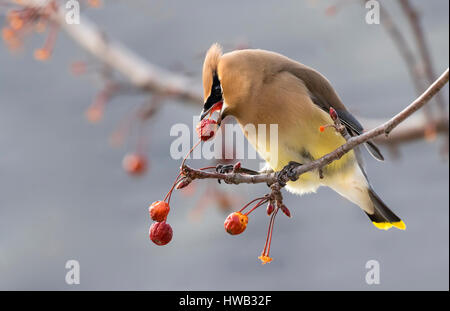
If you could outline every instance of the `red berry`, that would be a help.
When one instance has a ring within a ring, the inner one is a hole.
[[[248,217],[245,215],[239,212],[234,212],[229,215],[226,219],[224,223],[225,230],[230,234],[235,235],[242,233],[246,228],[248,221]]]
[[[170,225],[164,221],[162,222],[156,222],[151,225],[149,232],[149,236],[152,241],[156,244],[161,246],[164,245],[168,244],[171,240],[173,235],[173,231]]]
[[[168,214],[170,210],[170,207],[168,203],[164,201],[155,201],[150,205],[149,209],[149,213],[152,220],[159,222],[164,221],[167,217]]]
[[[129,154],[124,157],[122,164],[124,169],[128,174],[133,175],[140,175],[146,171],[147,169],[147,161],[145,157],[139,154]]]
[[[217,122],[214,120],[208,119],[204,119],[199,123],[197,124],[196,129],[197,133],[199,137],[202,141],[206,141],[214,137],[217,126]]]

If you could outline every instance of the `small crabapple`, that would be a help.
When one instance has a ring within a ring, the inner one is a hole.
[[[140,175],[143,173],[147,170],[147,161],[145,157],[139,154],[134,153],[132,154],[127,154],[124,158],[122,164],[123,164],[123,168],[128,174],[138,176],[136,175]]]
[[[224,227],[227,232],[232,235],[236,235],[242,233],[246,228],[248,221],[248,216],[239,212],[234,212],[229,215],[226,219],[224,223]]]
[[[214,137],[217,126],[217,121],[210,119],[204,119],[199,123],[197,124],[196,129],[197,133],[199,137],[202,141],[207,141],[212,138]]]
[[[168,214],[170,210],[170,207],[168,203],[164,201],[155,201],[150,205],[149,210],[149,214],[152,220],[159,222],[160,222],[166,219]]]
[[[152,241],[156,244],[161,246],[164,245],[168,244],[171,240],[173,235],[173,231],[170,225],[168,224],[164,221],[160,222],[156,222],[152,224],[149,230],[149,236]]]

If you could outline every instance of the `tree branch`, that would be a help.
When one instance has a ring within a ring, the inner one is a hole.
[[[182,75],[175,74],[148,62],[133,52],[116,41],[110,40],[106,34],[87,18],[84,16],[80,16],[80,24],[68,24],[66,21],[66,12],[63,6],[57,6],[57,11],[48,16],[53,22],[57,24],[81,47],[87,51],[103,63],[114,69],[124,76],[133,86],[148,92],[163,96],[170,96],[198,106],[203,102],[201,89],[197,82],[187,78]],[[20,5],[31,7],[45,7],[50,1],[38,0],[21,0]]]
[[[407,16],[408,20],[413,31],[414,36],[416,43],[418,49],[421,57],[426,77],[429,83],[430,83],[436,79],[430,54],[425,38],[424,34],[420,25],[418,14],[414,8],[413,8],[408,0],[400,0],[401,6]],[[446,113],[445,103],[444,99],[441,94],[437,94],[435,98],[438,104],[441,113]]]
[[[374,138],[374,142],[378,144],[391,146],[419,140],[424,139],[429,139],[430,134],[427,129],[423,124],[427,121],[423,120],[418,122],[412,122],[406,127],[399,126],[397,129],[388,136],[379,136]],[[433,131],[431,134],[431,139],[434,139],[433,133],[442,133],[446,135],[449,131],[449,124],[447,118],[443,117],[443,118],[428,123],[430,127]]]

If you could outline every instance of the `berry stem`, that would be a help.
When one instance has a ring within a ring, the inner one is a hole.
[[[244,214],[247,216],[257,208],[262,205],[268,202],[269,200],[268,198],[264,198],[256,204],[253,208],[246,213]]]
[[[272,236],[274,227],[275,217],[277,213],[279,208],[278,208],[274,211],[274,215],[273,220],[271,224],[270,233],[269,242],[266,256],[269,257],[271,245]]]
[[[200,144],[201,140],[198,140],[198,141],[190,150],[186,155],[182,162],[181,167],[182,168],[183,168],[188,156],[189,156],[196,147]]]
[[[163,201],[167,201],[165,200],[168,199],[167,203],[171,203],[170,202],[171,195],[176,185],[177,184],[182,173],[180,172],[177,176],[171,188],[167,194],[166,195]]]
[[[271,217],[269,224],[268,231],[265,244],[264,247],[264,249],[262,253],[262,256],[266,256],[269,257],[271,242],[273,229],[274,225],[275,217],[279,209],[279,207],[276,207]]]
[[[215,166],[207,166],[209,167],[199,168],[199,170],[203,170],[214,169],[217,167]]]
[[[260,197],[258,198],[257,198],[249,202],[240,209],[240,210],[238,211],[242,213],[248,206],[256,201],[265,199],[267,197]]]
[[[138,130],[136,146],[137,153],[141,155],[146,155],[146,150],[147,144],[146,135],[143,122],[139,122],[137,131]]]
[[[166,195],[163,201],[166,201],[167,198],[167,203],[171,204],[170,203],[170,200],[174,189],[176,185],[181,179],[180,177],[183,173],[181,170],[180,172],[177,176],[171,188],[167,194]],[[201,141],[200,139],[190,150],[186,155],[183,160],[181,167],[181,169],[184,165],[187,158],[194,149],[198,146]],[[210,167],[205,168],[206,169]]]

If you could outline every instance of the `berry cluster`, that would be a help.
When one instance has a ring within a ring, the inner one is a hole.
[[[224,225],[225,231],[232,235],[238,235],[242,233],[246,230],[249,220],[249,216],[252,212],[263,204],[268,203],[266,211],[270,219],[266,240],[261,256],[257,257],[265,264],[271,262],[270,250],[275,218],[280,209],[286,216],[291,217],[289,209],[281,202],[281,198],[271,193],[253,200],[243,206],[239,211],[231,213],[225,220]],[[156,223],[152,224],[150,228],[150,238],[156,245],[165,245],[171,241],[173,233],[172,228],[166,222],[167,216],[170,210],[170,199],[174,189],[181,189],[187,187],[192,181],[182,170],[178,175],[169,191],[163,201],[157,201],[152,204],[149,209],[150,216]],[[217,121],[211,118],[212,112],[222,109],[222,103],[217,107],[213,107],[208,118],[203,120],[197,125],[196,130],[199,137],[199,140],[193,147],[185,157],[181,166],[183,168],[188,155],[199,145],[201,141],[207,141],[213,138],[217,131],[219,125]],[[232,170],[237,172],[240,168],[240,163],[236,163]],[[199,170],[215,169],[215,167],[206,167]],[[245,212],[248,207],[250,209]]]
[[[164,201],[156,201],[151,204],[149,208],[149,212],[151,219],[155,221],[151,226],[149,232],[149,236],[152,241],[157,245],[164,245],[168,244],[171,240],[173,235],[173,231],[170,225],[166,221],[170,208],[169,203]]]
[[[286,216],[291,217],[289,209],[283,204],[275,200],[269,195],[264,196],[253,200],[248,203],[238,211],[230,214],[226,219],[224,223],[224,227],[227,232],[232,235],[235,235],[243,233],[247,227],[249,214],[262,205],[268,203],[266,211],[268,216],[271,216],[265,245],[263,250],[261,254],[258,258],[262,261],[262,264],[270,263],[273,259],[269,256],[272,236],[274,226],[275,216],[280,208]],[[244,213],[242,212],[253,203],[254,205],[248,212]]]
[[[166,195],[163,201],[156,201],[151,204],[149,208],[149,213],[152,220],[156,222],[150,226],[149,235],[151,241],[158,245],[167,245],[171,240],[173,235],[173,231],[170,225],[166,222],[170,209],[170,200],[174,189],[181,189],[186,187],[191,183],[191,179],[186,178],[181,171],[176,178],[171,188]],[[196,129],[200,140],[196,143],[184,158],[182,167],[190,153],[198,146],[201,141],[206,141],[214,137],[217,131],[218,125],[217,121],[209,118],[203,120],[197,125]],[[136,155],[130,155],[124,159],[124,167],[127,172],[134,174],[138,174],[145,169],[145,162]],[[210,117],[213,112],[221,109],[222,104],[221,102],[219,108],[212,109],[209,116]],[[210,169],[214,167],[206,167],[205,169]]]

